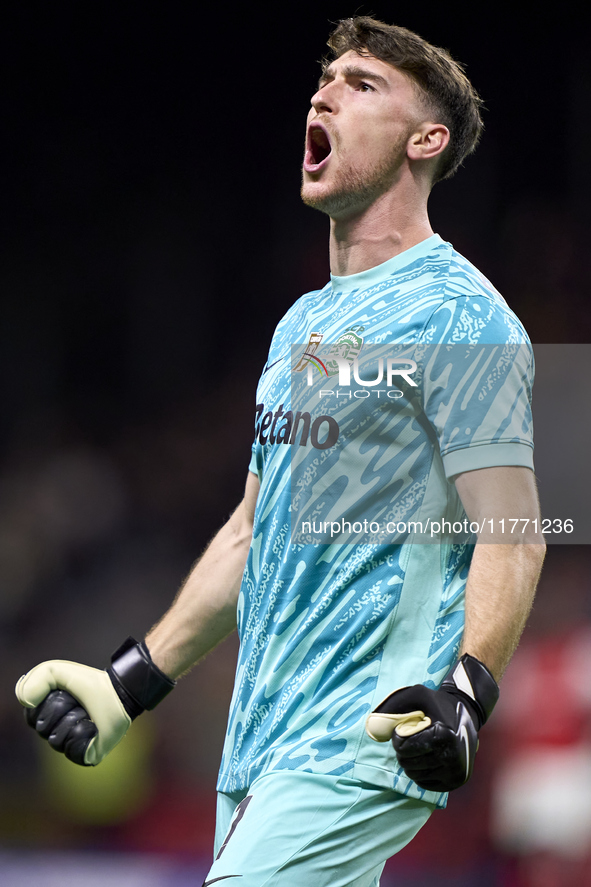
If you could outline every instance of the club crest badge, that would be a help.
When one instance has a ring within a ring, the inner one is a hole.
[[[339,370],[338,362],[333,358],[337,357],[341,358],[352,364],[359,354],[363,345],[363,338],[360,334],[366,329],[362,326],[354,326],[349,328],[339,336],[337,340],[331,347],[327,355],[325,362],[327,374],[332,375],[338,374]]]

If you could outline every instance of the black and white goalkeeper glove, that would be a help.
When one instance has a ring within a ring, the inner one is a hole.
[[[499,695],[498,685],[486,666],[473,656],[465,653],[447,674],[438,690],[432,690],[421,684],[402,688],[390,694],[367,718],[366,731],[370,737],[379,742],[392,741],[400,764],[407,776],[423,789],[439,792],[452,790],[464,784],[471,776],[478,744],[478,732],[491,714]]]
[[[104,671],[66,660],[52,660],[41,663],[19,679],[15,689],[18,700],[25,708],[26,721],[55,749],[77,764],[87,766],[96,765],[113,749],[126,733],[133,719],[146,710],[151,710],[177,685],[155,665],[146,646],[130,637],[111,656],[111,665]]]

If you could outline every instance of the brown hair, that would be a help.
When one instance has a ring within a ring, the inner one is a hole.
[[[416,34],[402,27],[386,24],[371,17],[360,16],[340,21],[326,43],[332,52],[322,60],[323,70],[333,61],[351,49],[362,55],[371,55],[398,68],[410,76],[417,85],[420,96],[429,112],[436,116],[436,122],[443,123],[450,130],[450,140],[436,167],[433,183],[452,176],[468,154],[474,151],[483,129],[480,111],[482,101],[466,76],[463,68],[446,50],[432,45]]]

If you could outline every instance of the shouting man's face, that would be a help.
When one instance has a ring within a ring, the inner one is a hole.
[[[363,210],[393,186],[406,159],[406,145],[425,115],[416,88],[408,76],[393,66],[370,56],[361,56],[352,49],[333,62],[321,77],[308,117],[301,195],[304,202],[336,219],[350,217]]]

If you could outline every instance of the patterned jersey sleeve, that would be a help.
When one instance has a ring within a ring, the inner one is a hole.
[[[533,434],[531,405],[534,365],[532,346],[522,325],[499,296],[497,301],[481,294],[450,299],[442,303],[432,315],[423,333],[421,347],[422,381],[425,412],[436,433],[446,475],[450,479],[464,471],[493,466],[512,465],[533,468]]]

